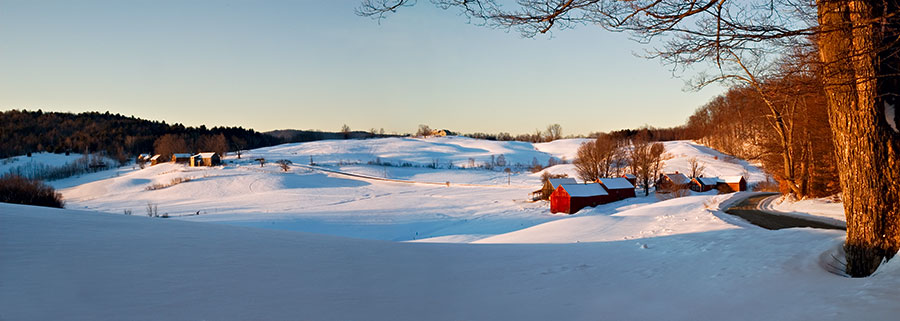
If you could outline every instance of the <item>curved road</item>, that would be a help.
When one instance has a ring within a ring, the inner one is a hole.
[[[815,228],[845,230],[845,227],[814,220],[791,216],[781,215],[776,212],[765,211],[760,209],[759,204],[767,198],[778,194],[776,193],[765,193],[763,194],[755,194],[735,204],[725,211],[726,213],[740,217],[755,225],[772,230],[800,227],[810,227]]]

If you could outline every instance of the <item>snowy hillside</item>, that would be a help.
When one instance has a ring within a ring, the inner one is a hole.
[[[900,261],[891,261],[869,279],[848,279],[825,272],[820,259],[843,241],[841,232],[810,229],[770,231],[752,227],[742,228],[713,223],[689,233],[665,236],[647,235],[641,238],[562,244],[481,245],[397,243],[139,217],[0,204],[0,315],[5,320],[393,320],[708,320],[846,320],[848,315],[861,320],[893,320],[900,311],[895,301],[900,293]],[[676,217],[702,213],[700,200],[689,200],[658,209]],[[573,239],[593,235],[597,232],[583,229],[570,232]]]
[[[439,138],[394,138],[359,140],[337,140],[283,145],[247,151],[240,160],[230,156],[225,166],[210,168],[194,168],[171,164],[162,164],[135,171],[125,171],[84,184],[61,190],[70,209],[89,209],[121,214],[146,215],[148,205],[157,209],[158,213],[182,220],[216,222],[245,226],[273,228],[373,239],[401,241],[425,239],[444,242],[470,242],[569,217],[549,214],[546,202],[528,203],[529,194],[540,187],[540,173],[518,172],[507,174],[500,170],[422,167],[435,159],[465,163],[471,158],[489,162],[491,156],[504,155],[509,162],[531,162],[534,157],[544,162],[551,157],[561,158],[571,156],[584,139],[572,139],[540,144],[488,141],[459,137]],[[666,162],[677,169],[691,157],[698,157],[707,163],[708,171],[730,175],[746,172],[761,175],[759,170],[747,164],[726,161],[716,152],[689,142],[666,142],[667,151],[674,157]],[[652,195],[622,201],[581,211],[577,216],[608,215],[659,201]],[[308,165],[310,156],[325,169],[359,174],[373,177],[435,184],[406,184],[353,177],[312,169]],[[287,173],[270,162],[285,158],[295,163]],[[575,173],[570,164],[552,166],[546,171]],[[366,165],[376,158],[395,166]],[[252,160],[265,157],[270,163],[263,167]],[[414,162],[408,167],[395,165]],[[760,178],[751,175],[751,182]]]
[[[382,162],[397,165],[405,163],[424,166],[436,162],[443,168],[450,162],[457,167],[470,167],[470,159],[474,159],[475,167],[502,155],[510,165],[530,166],[533,160],[537,159],[541,164],[546,164],[549,158],[556,155],[539,151],[530,143],[524,142],[480,140],[464,137],[448,136],[446,137],[412,138],[391,138],[356,140],[330,140],[302,143],[287,144],[254,150],[248,153],[248,157],[264,157],[274,159],[287,159],[308,165],[310,157],[318,164],[353,163],[362,163],[375,162],[378,158]]]

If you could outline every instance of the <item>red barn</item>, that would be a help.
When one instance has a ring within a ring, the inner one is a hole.
[[[610,196],[600,184],[591,183],[589,184],[562,184],[551,194],[550,199],[551,213],[561,213],[573,214],[586,207],[590,207],[611,202],[612,200]]]
[[[627,179],[631,184],[631,185],[636,187],[637,186],[636,181],[636,176],[633,174],[625,174],[621,176]]]
[[[606,190],[613,200],[621,200],[627,198],[635,197],[635,189],[634,185],[629,182],[627,178],[621,177],[617,178],[600,178],[598,181]]]
[[[716,177],[700,177],[694,178],[691,182],[690,189],[697,192],[704,192],[712,190],[717,188],[718,183],[719,179]]]
[[[718,188],[720,192],[726,193],[742,191],[747,191],[747,184],[745,179],[741,176],[726,176],[720,178],[717,184],[717,188]]]
[[[684,188],[688,188],[690,181],[686,176],[680,173],[676,172],[675,173],[663,174],[660,178],[655,184],[655,188],[657,193],[666,193],[678,190]]]

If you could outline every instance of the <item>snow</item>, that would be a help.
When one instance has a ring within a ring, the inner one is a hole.
[[[743,176],[748,184],[750,186],[766,180],[766,173],[759,168],[750,164],[746,161],[724,154],[713,149],[690,141],[672,141],[670,142],[664,142],[666,153],[671,158],[665,161],[663,172],[668,173],[680,172],[681,173],[690,173],[691,169],[690,162],[691,158],[696,158],[699,164],[705,167],[701,175],[707,177]]]
[[[11,157],[0,160],[0,173],[6,173],[15,168],[32,164],[35,165],[39,164],[54,167],[59,167],[75,162],[84,156],[81,154],[70,153],[70,155],[50,153],[43,152],[41,153],[33,153],[31,158],[23,155]]]
[[[205,152],[204,153],[200,153],[196,154],[198,155],[202,158],[210,158],[212,157],[217,153],[213,152]]]
[[[724,177],[719,177],[719,181],[726,183],[739,183],[740,181],[743,177],[741,176],[722,176]]]
[[[600,183],[604,185],[608,189],[634,189],[634,186],[625,178],[601,178]]]
[[[57,181],[69,207],[63,210],[0,203],[0,320],[286,320],[660,320],[796,320],[895,319],[900,309],[895,303],[900,291],[900,260],[891,260],[869,279],[850,279],[831,273],[846,233],[841,231],[800,228],[769,231],[722,212],[748,192],[717,195],[712,192],[665,200],[640,196],[584,209],[576,215],[551,215],[546,202],[526,202],[530,192],[540,186],[540,173],[514,173],[477,169],[380,166],[364,164],[376,158],[397,163],[430,164],[434,158],[463,163],[469,158],[503,154],[516,161],[565,156],[565,145],[578,149],[574,139],[548,145],[451,138],[395,138],[290,144],[248,151],[241,160],[226,156],[226,166],[199,169],[169,162],[139,170],[119,169]],[[692,142],[667,142],[666,171],[679,170],[693,156],[706,163],[705,175],[748,175],[750,182],[766,179],[761,170]],[[253,163],[255,157],[306,164],[311,156],[328,172],[294,164],[286,173],[276,166]],[[770,205],[797,212],[834,206],[803,201]],[[144,211],[149,203],[173,218],[149,218]],[[333,170],[400,180],[396,182],[342,175]],[[560,164],[545,171],[572,171],[572,164]]]
[[[449,162],[456,167],[472,167],[469,160],[474,160],[474,167],[491,161],[491,157],[497,158],[502,154],[508,164],[526,166],[530,166],[535,158],[542,164],[546,164],[552,155],[538,151],[530,142],[492,141],[453,136],[441,137],[414,138],[389,138],[358,140],[329,140],[303,143],[287,144],[253,150],[245,154],[247,158],[264,157],[271,160],[286,159],[298,164],[308,164],[310,160],[318,164],[353,163],[366,163],[378,160],[396,165],[407,163],[415,165],[427,165],[437,162],[440,167],[446,167]]]
[[[540,151],[551,155],[557,158],[572,161],[577,158],[577,151],[580,146],[585,143],[595,139],[579,138],[574,139],[562,139],[544,143],[538,143],[534,144],[535,148]]]
[[[598,215],[561,220],[513,240],[534,242],[551,232],[570,244],[440,244],[398,243],[174,220],[0,204],[0,309],[5,320],[284,320],[288,319],[321,320],[595,320],[599,317],[617,320],[754,320],[767,319],[790,320],[846,320],[847,315],[866,320],[892,320],[900,311],[895,301],[900,292],[900,267],[894,259],[868,279],[849,279],[826,272],[820,257],[839,246],[844,236],[842,232],[811,229],[770,230],[734,227],[714,218],[722,213],[705,214],[703,203],[717,196],[701,196],[653,204],[622,217]],[[665,227],[665,214],[680,218],[700,217],[678,225],[676,233],[638,234],[646,227]],[[654,205],[666,213],[651,210]]]
[[[552,178],[548,180],[552,188],[555,189],[560,185],[563,184],[577,184],[577,181],[573,178]]]
[[[719,181],[719,177],[697,177],[696,179],[702,183],[703,185],[712,186],[716,186]]]
[[[671,182],[678,185],[684,185],[689,183],[691,181],[686,176],[680,173],[666,173],[668,174],[664,174],[664,176],[668,177]]]
[[[470,241],[519,230],[563,218],[550,214],[547,202],[530,203],[530,193],[541,186],[540,173],[516,172],[508,174],[500,170],[431,168],[423,167],[439,156],[442,164],[447,161],[466,163],[470,156],[489,161],[491,155],[505,155],[508,162],[564,156],[564,146],[577,149],[580,140],[564,140],[540,144],[489,141],[460,137],[432,137],[428,138],[391,138],[360,140],[334,140],[282,145],[246,151],[240,160],[231,155],[225,158],[225,166],[213,168],[193,168],[178,164],[165,163],[134,171],[125,170],[56,183],[70,208],[145,215],[148,205],[157,206],[160,215],[166,214],[177,219],[395,241],[431,240]],[[710,170],[736,174],[746,171],[759,171],[750,165],[735,167],[734,163],[713,160],[707,152],[718,153],[687,141],[665,142],[668,149],[693,152],[670,159],[667,163],[680,164],[686,156],[710,159]],[[307,168],[310,157],[324,169],[425,184],[405,184],[352,177]],[[260,166],[252,160],[260,157],[270,160],[287,159],[293,163],[289,171],[283,172],[275,165]],[[544,171],[573,172],[572,164],[559,164]],[[366,165],[378,158],[395,166]],[[721,165],[732,170],[718,170],[713,165]],[[647,197],[643,203],[656,201],[655,197]],[[404,163],[417,164],[410,167],[396,166]],[[632,204],[625,200],[613,204]],[[538,149],[554,152],[547,155]]]
[[[564,189],[570,196],[575,197],[585,197],[596,196],[609,195],[606,191],[600,184],[594,183],[587,184],[561,184],[560,187]]]
[[[763,209],[772,211],[781,212],[786,215],[800,216],[810,218],[817,218],[832,222],[836,221],[845,224],[846,220],[843,203],[833,197],[798,200],[788,197],[783,197],[777,196],[768,199],[760,204]]]

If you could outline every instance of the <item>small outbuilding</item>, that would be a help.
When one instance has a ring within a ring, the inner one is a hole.
[[[136,159],[136,163],[138,163],[139,164],[148,162],[150,160],[151,156],[150,154],[139,154]]]
[[[550,178],[544,184],[541,190],[541,199],[548,200],[550,196],[556,189],[559,185],[564,184],[577,184],[577,181],[573,178]]]
[[[174,163],[189,164],[192,155],[191,154],[183,153],[176,153],[172,155],[172,157],[171,162]]]
[[[636,176],[633,174],[626,174],[622,175],[622,177],[628,180],[631,184],[631,185],[636,187],[637,185]]]
[[[743,176],[724,176],[720,177],[717,183],[717,187],[721,193],[728,193],[742,191],[747,191],[747,185],[746,181]]]
[[[716,189],[718,184],[719,178],[715,177],[698,177],[691,180],[690,190],[698,192],[704,192]]]
[[[591,207],[611,202],[611,197],[601,185],[597,183],[591,183],[587,184],[560,184],[550,196],[550,201],[551,213],[561,213],[573,214],[586,207]]]
[[[635,189],[634,185],[630,183],[627,178],[621,177],[616,178],[600,178],[597,182],[603,186],[614,201],[635,197]]]
[[[659,193],[667,193],[671,191],[688,188],[691,181],[685,175],[680,173],[676,171],[675,173],[663,174],[655,184],[656,192]]]
[[[190,166],[193,167],[206,166],[208,167],[221,165],[221,158],[217,153],[213,152],[205,152],[194,155],[190,157]]]
[[[161,157],[161,155],[157,154],[149,158],[150,166],[157,165]]]

